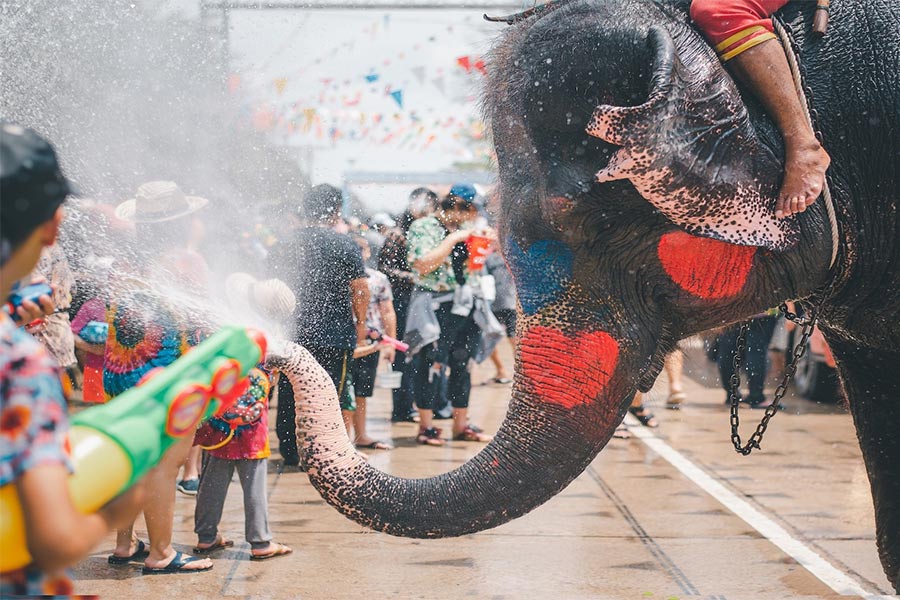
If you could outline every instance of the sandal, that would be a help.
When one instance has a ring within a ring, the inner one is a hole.
[[[628,408],[628,412],[638,419],[643,426],[650,428],[657,428],[659,424],[654,415],[646,409],[642,404],[638,406],[633,406]]]
[[[206,554],[210,554],[216,551],[235,546],[233,540],[225,540],[220,537],[211,545],[202,547],[198,545],[191,550],[195,554],[205,555]]]
[[[486,443],[491,441],[494,437],[484,433],[479,427],[469,424],[464,430],[459,433],[454,435],[452,439],[455,441],[462,441]]]
[[[416,438],[416,443],[423,445],[441,446],[445,443],[441,436],[442,429],[432,427],[427,429],[420,429],[420,430]]]
[[[613,436],[614,438],[623,439],[629,439],[633,436],[628,429],[624,424],[620,424],[614,431]]]
[[[136,540],[136,549],[134,553],[128,556],[118,556],[113,554],[108,557],[108,563],[112,565],[124,565],[137,560],[144,558],[150,554],[146,544],[141,540]]]
[[[392,450],[393,446],[381,441],[375,440],[366,444],[356,443],[355,446],[358,449],[383,450]]]
[[[673,410],[680,410],[684,401],[686,398],[686,394],[682,391],[677,391],[671,393],[668,397],[666,403],[666,408]]]
[[[175,556],[169,564],[164,567],[151,567],[143,566],[142,570],[142,574],[147,575],[160,574],[189,573],[204,572],[212,569],[213,565],[201,568],[189,569],[191,568],[184,568],[187,564],[208,559],[185,555],[177,550]]]
[[[290,554],[293,552],[292,548],[279,543],[271,544],[276,548],[269,552],[258,554],[254,554],[251,550],[250,560],[259,561]]]

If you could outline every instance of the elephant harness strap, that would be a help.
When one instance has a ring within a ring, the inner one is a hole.
[[[740,421],[738,413],[740,378],[740,368],[746,348],[746,337],[749,327],[749,321],[742,324],[737,338],[735,355],[733,359],[733,371],[729,384],[731,439],[735,450],[742,455],[748,455],[755,449],[761,449],[760,443],[770,420],[779,409],[781,400],[786,393],[788,384],[795,374],[799,360],[805,353],[822,305],[831,296],[837,279],[831,272],[836,264],[839,242],[839,233],[836,215],[826,176],[822,194],[830,225],[832,248],[829,270],[830,276],[827,285],[812,294],[810,298],[818,297],[818,301],[807,300],[811,305],[808,317],[802,318],[788,310],[787,304],[779,306],[786,319],[796,322],[802,328],[800,339],[793,349],[791,359],[785,369],[784,375],[775,393],[772,403],[765,409],[765,413],[755,431],[745,445],[742,445],[739,429]],[[784,26],[777,18],[773,18],[775,30],[784,48],[802,106],[806,109],[806,115],[819,142],[825,145],[821,132],[817,127],[817,113],[811,106],[811,90],[803,84],[796,46]],[[820,35],[824,33],[828,16],[828,0],[819,0],[813,30]],[[820,22],[820,15],[824,15],[824,20]]]

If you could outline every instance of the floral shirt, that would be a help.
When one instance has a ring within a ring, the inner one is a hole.
[[[250,379],[250,386],[245,394],[240,397],[233,408],[220,417],[209,418],[195,433],[194,444],[202,447],[211,455],[221,459],[232,460],[248,459],[253,460],[266,458],[271,455],[268,432],[268,404],[271,382],[270,375],[260,368],[255,368],[247,375]],[[249,416],[246,420],[238,417],[242,413]]]
[[[366,321],[367,328],[376,330],[382,333],[385,333],[381,315],[380,305],[384,302],[393,302],[393,296],[390,283],[385,274],[371,268],[366,268],[366,272],[368,276],[367,282],[370,292],[370,301],[367,308]]]
[[[68,422],[66,403],[60,383],[57,365],[46,349],[3,314],[0,318],[0,487],[13,484],[16,479],[29,470],[44,464],[61,464],[71,472],[72,466],[68,450]],[[73,593],[71,581],[66,574],[51,575],[40,570],[33,564],[20,569],[0,574],[0,597],[19,595],[64,595]]]
[[[447,231],[436,217],[425,217],[412,222],[407,235],[408,251],[408,262],[411,266],[417,261],[439,245],[447,235]],[[416,284],[418,288],[436,292],[445,292],[454,290],[457,286],[452,264],[452,260],[449,255],[440,266],[430,273],[419,276]]]

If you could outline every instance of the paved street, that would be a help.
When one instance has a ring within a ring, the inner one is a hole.
[[[653,432],[632,423],[635,438],[613,441],[572,485],[539,509],[503,527],[462,538],[430,541],[400,539],[365,531],[323,503],[302,472],[283,468],[276,451],[269,470],[270,520],[276,539],[294,547],[294,555],[263,562],[249,562],[249,545],[243,541],[243,516],[238,481],[233,482],[223,520],[224,532],[237,546],[215,555],[215,568],[208,573],[144,577],[138,564],[114,569],[105,563],[114,538],[76,570],[76,592],[109,598],[224,597],[267,598],[653,598],[834,598],[840,590],[885,595],[890,589],[877,558],[868,483],[850,418],[843,408],[789,398],[786,411],[775,416],[760,452],[742,458],[731,449],[727,411],[709,365],[696,350],[686,359],[688,401],[681,412],[664,410],[665,377],[647,399],[663,424]],[[414,446],[414,424],[389,425],[389,391],[379,389],[370,404],[370,430],[378,439],[392,439],[395,451],[369,451],[372,464],[397,475],[423,477],[452,469],[478,451],[478,444],[450,443],[441,448]],[[500,423],[508,400],[509,386],[475,386],[472,403],[473,421],[490,430]],[[179,494],[175,530],[176,548],[187,552],[196,540],[192,532],[194,499]],[[742,410],[745,438],[763,411]],[[492,368],[483,365],[475,375],[476,383],[492,377]],[[137,532],[146,540],[142,522]]]

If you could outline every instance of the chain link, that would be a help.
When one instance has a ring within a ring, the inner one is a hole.
[[[732,362],[734,370],[730,379],[730,387],[729,392],[730,408],[731,439],[736,452],[747,456],[755,449],[761,449],[760,444],[771,419],[781,407],[781,402],[796,371],[799,361],[806,352],[808,341],[813,331],[818,315],[818,307],[814,307],[811,312],[810,317],[802,323],[801,336],[799,342],[794,346],[791,359],[785,369],[782,380],[776,390],[771,404],[765,409],[765,413],[755,431],[744,446],[739,432],[740,420],[738,412],[740,379],[739,371],[746,349],[746,336],[750,325],[748,321],[741,325],[737,340],[736,351]],[[789,320],[795,320],[798,316],[786,310],[786,306],[782,304],[782,309]]]
[[[765,413],[755,431],[744,446],[739,433],[740,419],[738,414],[740,379],[740,367],[746,351],[746,338],[750,323],[746,322],[741,325],[736,344],[735,355],[732,362],[733,372],[729,382],[731,441],[737,453],[747,456],[755,449],[761,449],[760,445],[770,420],[781,407],[781,401],[787,391],[788,385],[795,374],[799,361],[805,353],[819,315],[820,308],[831,295],[837,283],[837,277],[832,276],[827,284],[819,291],[814,292],[806,302],[811,305],[808,317],[802,317],[790,311],[786,303],[781,304],[780,309],[786,318],[801,327],[800,339],[793,349],[791,359],[786,367],[780,384],[776,389],[772,403],[765,409]],[[803,90],[807,101],[814,133],[820,143],[824,143],[822,133],[818,126],[819,118],[818,111],[813,107],[812,92],[805,74],[803,64],[798,60]],[[800,55],[799,48],[790,26],[782,22],[790,37],[791,50],[796,56]],[[818,301],[812,301],[817,295]]]

